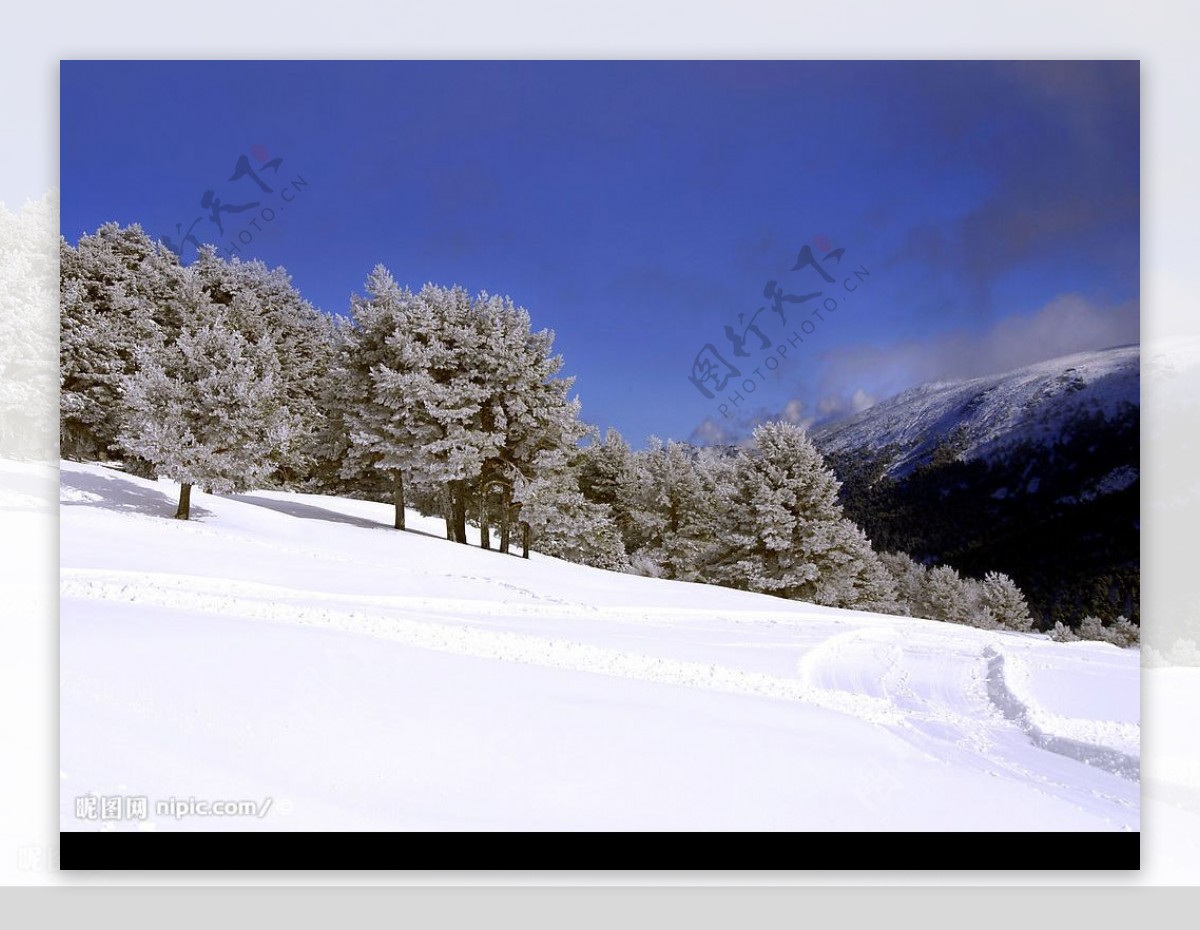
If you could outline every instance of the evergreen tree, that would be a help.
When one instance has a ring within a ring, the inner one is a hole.
[[[578,470],[580,489],[589,501],[608,508],[621,535],[626,552],[631,552],[635,548],[632,544],[637,532],[633,515],[633,504],[637,491],[634,469],[634,456],[628,444],[616,429],[609,428],[602,442],[592,442],[582,448],[579,459]]]
[[[614,571],[628,571],[629,564],[619,532],[608,507],[588,500],[580,490],[578,479],[577,464],[568,463],[561,453],[545,453],[538,460],[536,477],[520,484],[517,494],[522,522],[530,527],[531,542],[539,552],[566,560]]]
[[[212,304],[224,309],[226,321],[252,343],[268,337],[274,345],[280,368],[280,379],[288,407],[296,421],[296,431],[289,446],[289,460],[281,463],[276,477],[289,486],[304,486],[316,467],[322,437],[326,431],[324,398],[327,394],[338,348],[337,329],[332,319],[312,306],[294,287],[285,269],[270,269],[260,261],[224,260],[212,246],[203,246],[191,268],[199,276]]]
[[[631,492],[627,497],[627,532],[633,549],[634,563],[643,572],[678,580],[703,581],[707,579],[709,564],[719,546],[725,515],[722,505],[733,471],[724,460],[675,442],[664,444],[653,436],[647,450],[636,457],[632,469]]]
[[[920,616],[923,602],[922,595],[925,583],[926,567],[903,552],[886,552],[879,555],[881,562],[891,575],[895,585],[897,600],[903,609],[905,615]]]
[[[117,439],[118,446],[152,463],[158,473],[182,485],[176,518],[188,519],[193,484],[217,493],[247,490],[264,482],[274,470],[279,450],[286,448],[294,429],[294,420],[286,406],[277,357],[268,337],[255,345],[237,332],[210,302],[197,275],[186,275],[180,301],[189,317],[172,345],[143,348],[137,351],[137,368],[121,380],[120,390],[125,414]]]
[[[754,452],[740,454],[736,460],[732,494],[729,500],[725,549],[713,562],[708,574],[719,583],[790,598],[847,607],[896,607],[894,585],[861,532],[843,517],[838,497],[838,482],[802,429],[784,422],[760,425],[754,432]]]
[[[566,397],[572,380],[555,377],[563,361],[551,352],[553,333],[532,331],[528,313],[505,298],[482,294],[473,299],[462,289],[427,285],[415,294],[401,288],[381,265],[367,282],[367,297],[356,298],[338,390],[348,445],[344,475],[372,468],[390,473],[396,486],[397,526],[402,525],[403,485],[409,480],[420,497],[440,499],[449,538],[465,543],[467,516],[479,516],[483,546],[490,543],[489,515],[494,511],[501,525],[501,550],[508,550],[510,518],[520,510],[515,491],[537,478],[542,455],[572,450],[586,430],[578,418],[579,403]]]
[[[498,435],[485,421],[483,409],[492,389],[487,380],[481,314],[464,289],[427,285],[413,298],[407,329],[394,335],[393,342],[403,355],[400,367],[382,366],[376,378],[376,390],[406,403],[404,419],[413,429],[421,479],[443,488],[448,538],[465,544],[469,489],[482,473],[486,462],[497,453]]]
[[[896,615],[904,615],[905,610],[897,592],[895,581],[872,548],[866,534],[850,520],[843,518],[832,525],[829,542],[824,554],[825,565],[818,577],[812,597],[812,603]]]
[[[573,461],[580,441],[589,431],[581,421],[579,400],[568,397],[574,379],[559,376],[564,360],[553,352],[554,332],[547,330],[534,331],[528,311],[504,297],[482,294],[475,302],[480,347],[473,366],[479,382],[481,400],[476,427],[484,454],[477,483],[471,486],[479,496],[481,521],[487,522],[491,492],[497,489],[501,552],[508,552],[511,521],[517,518],[533,531],[522,502],[536,498],[535,489],[528,487],[548,469],[559,470],[564,462]],[[575,500],[572,492],[570,511],[577,514],[591,511]],[[481,535],[482,545],[490,545],[488,532]],[[544,506],[540,512],[543,517],[550,512]],[[596,540],[593,549],[605,545]],[[571,519],[565,511],[560,519]]]
[[[981,600],[983,605],[1001,626],[1012,630],[1027,631],[1033,628],[1033,620],[1025,596],[1010,577],[998,572],[988,572],[982,581]]]
[[[918,604],[913,611],[914,615],[926,618],[987,628],[995,626],[988,615],[982,613],[980,604],[969,582],[961,576],[952,566],[940,565],[929,569],[925,574]]]
[[[1138,645],[1140,638],[1140,627],[1124,617],[1120,617],[1107,627],[1101,619],[1090,615],[1082,620],[1078,629],[1074,635],[1067,637],[1061,635],[1055,638],[1068,641],[1072,639],[1091,640],[1105,642],[1124,648],[1132,647]],[[1056,624],[1056,633],[1061,631],[1061,624]]]
[[[60,239],[60,280],[62,299],[60,337],[60,442],[63,456],[107,459],[121,430],[123,409],[119,390],[125,378],[135,372],[137,351],[169,344],[179,332],[181,321],[180,297],[184,272],[174,254],[149,238],[139,225],[123,228],[110,222],[91,235],[82,236],[75,247]]]
[[[332,428],[334,442],[343,439],[345,445],[340,474],[342,478],[351,481],[381,477],[393,496],[395,528],[405,529],[405,476],[416,477],[424,467],[420,444],[426,436],[417,417],[416,396],[427,389],[424,360],[409,335],[418,311],[411,292],[401,288],[381,264],[374,269],[367,281],[364,296],[352,299],[352,326],[345,333],[338,375],[330,388],[331,401],[326,402],[339,422]]]

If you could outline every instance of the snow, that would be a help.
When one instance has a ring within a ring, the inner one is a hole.
[[[138,479],[111,467],[63,462],[61,477],[61,820],[63,829],[722,830],[1135,830],[1139,828],[1138,652],[1096,643],[1054,643],[1043,637],[826,608],[720,588],[609,573],[533,554],[528,561],[447,542],[442,522],[408,512],[408,532],[394,531],[389,505],[280,492],[217,496],[193,492],[193,521],[173,521],[177,486]],[[171,798],[272,800],[264,816],[178,818],[154,813],[153,801]],[[74,799],[88,794],[150,797],[151,817],[142,822],[77,820]]]
[[[951,439],[959,446],[959,457],[964,461],[1001,455],[1009,446],[1028,441],[1046,444],[1062,439],[1079,415],[1102,413],[1111,418],[1127,404],[1140,405],[1140,347],[1135,345],[1074,354],[1041,362],[1008,373],[958,381],[933,382],[908,390],[849,418],[816,427],[812,437],[824,454],[868,449],[883,450],[894,445],[898,451],[890,458],[887,473],[899,477],[927,461],[940,441]],[[1122,489],[1138,477],[1132,468],[1132,475],[1114,475],[1112,485],[1097,489],[1097,495]]]
[[[1131,466],[1120,466],[1110,472],[1081,494],[1081,498],[1085,500],[1091,500],[1104,495],[1118,492],[1130,486],[1138,480],[1139,476],[1138,470]]]

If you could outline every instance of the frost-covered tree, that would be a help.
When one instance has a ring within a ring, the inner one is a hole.
[[[498,492],[497,513],[500,526],[500,551],[508,552],[511,520],[515,517],[532,528],[521,502],[534,493],[528,486],[548,470],[557,471],[574,458],[579,443],[589,432],[580,419],[580,401],[568,395],[575,379],[560,376],[563,359],[553,351],[554,332],[546,329],[535,331],[528,311],[502,296],[482,294],[476,300],[476,324],[480,327],[475,369],[482,396],[476,424],[479,434],[487,439],[479,478],[467,488],[479,494],[482,545],[489,545],[488,522],[489,504],[494,492]],[[593,511],[573,501],[569,510],[576,515]],[[559,519],[567,521],[573,517],[564,510]],[[551,512],[543,505],[539,520]],[[542,534],[545,539],[551,530],[543,526]]]
[[[370,469],[346,466],[355,452],[350,440],[347,416],[356,398],[351,386],[357,373],[354,369],[350,352],[353,338],[353,323],[348,317],[333,317],[331,335],[331,359],[328,370],[319,381],[318,403],[320,411],[316,428],[308,445],[310,462],[306,483],[312,490],[325,494],[360,495],[382,498],[388,490],[386,476]]]
[[[895,586],[897,600],[904,615],[921,616],[922,595],[927,568],[905,553],[899,552],[888,552],[879,554],[880,561],[891,575]]]
[[[788,423],[769,423],[754,430],[754,450],[737,456],[732,491],[726,511],[725,545],[708,570],[708,576],[720,584],[836,606],[895,610],[894,585],[860,530],[844,518],[837,494],[839,483],[803,430]]]
[[[609,428],[602,442],[591,442],[580,450],[578,469],[580,489],[589,501],[607,507],[621,535],[627,552],[634,551],[633,542],[638,530],[633,517],[633,504],[637,491],[634,456],[630,447],[617,430]]]
[[[903,616],[905,610],[897,594],[894,580],[873,549],[865,532],[850,520],[843,518],[832,527],[829,544],[824,553],[824,562],[811,599],[818,604]]]
[[[532,545],[540,552],[570,561],[614,571],[628,571],[629,563],[619,532],[608,506],[589,501],[579,488],[577,465],[561,453],[542,453],[537,463],[536,476],[519,484],[516,492],[522,523],[529,527]]]
[[[138,352],[170,343],[180,331],[181,319],[180,297],[184,272],[175,255],[154,241],[137,224],[124,228],[109,222],[92,235],[82,236],[76,246],[60,241],[61,322],[60,327],[60,441],[64,457],[107,459],[120,432],[123,409],[119,389],[125,378],[135,372]]]
[[[1092,640],[1110,643],[1122,648],[1134,647],[1140,643],[1140,627],[1124,617],[1120,617],[1107,627],[1102,620],[1094,616],[1087,616],[1082,620],[1078,629],[1072,638],[1083,640]],[[1059,625],[1055,625],[1057,633]]]
[[[918,603],[913,611],[914,615],[931,619],[986,628],[997,627],[990,615],[982,612],[979,600],[968,579],[964,579],[951,565],[940,565],[931,568],[926,572]]]
[[[175,342],[138,350],[136,369],[119,382],[124,415],[116,441],[119,447],[153,464],[157,473],[181,484],[177,519],[189,519],[192,485],[217,493],[241,491],[263,484],[274,471],[294,432],[295,422],[287,407],[276,354],[269,337],[253,344],[233,328],[222,313],[212,305],[197,275],[186,274],[180,297],[187,318]]]
[[[1033,620],[1025,596],[1011,578],[999,572],[988,572],[981,583],[980,598],[982,605],[1001,627],[1025,632],[1033,628]]]
[[[313,307],[295,288],[284,268],[270,269],[260,261],[224,260],[212,246],[203,246],[190,269],[199,276],[212,304],[224,310],[227,323],[253,343],[269,338],[274,346],[280,366],[280,379],[288,407],[296,421],[296,431],[290,444],[290,459],[282,463],[277,476],[287,485],[304,485],[317,466],[322,438],[327,429],[325,399],[334,370],[338,344],[337,326],[330,317]]]
[[[513,492],[537,477],[543,455],[573,449],[586,430],[578,419],[578,402],[567,397],[571,380],[556,377],[563,361],[552,353],[553,333],[532,331],[529,314],[506,298],[482,294],[472,299],[465,290],[428,284],[415,294],[399,286],[386,269],[379,265],[367,282],[366,296],[355,299],[340,391],[349,446],[345,471],[373,469],[390,473],[396,489],[397,525],[402,525],[403,486],[409,480],[422,499],[439,498],[449,538],[465,543],[467,516],[479,516],[485,546],[490,540],[487,516],[494,510],[501,525],[501,550],[508,551],[510,517],[520,508]]]
[[[636,568],[643,573],[680,580],[707,581],[709,564],[720,546],[725,519],[724,502],[733,487],[733,463],[707,452],[674,442],[663,443],[652,436],[647,449],[633,458],[626,504],[628,526],[626,530]]]
[[[416,397],[428,392],[429,375],[413,334],[418,311],[412,293],[400,287],[385,267],[377,265],[366,282],[364,295],[353,298],[351,327],[345,334],[339,369],[328,403],[340,422],[346,443],[341,462],[341,478],[352,481],[365,476],[382,475],[393,496],[395,528],[405,529],[405,477],[420,474],[426,466],[421,445],[427,434],[420,421]]]
[[[997,572],[988,572],[982,581],[962,576],[952,566],[944,565],[928,568],[904,553],[885,553],[879,557],[895,583],[897,600],[905,613],[914,616],[990,629],[1031,630],[1033,621],[1023,594],[1010,577]]]

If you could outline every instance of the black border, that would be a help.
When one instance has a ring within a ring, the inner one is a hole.
[[[306,832],[200,833],[64,832],[60,834],[59,868],[64,871],[91,870],[378,870],[382,868],[380,851],[386,838],[403,838],[396,850],[433,860],[437,869],[443,854],[456,858],[465,852],[503,860],[514,852],[512,837],[520,835],[556,837],[551,848],[556,855],[574,849],[584,855],[597,851],[593,833],[364,833]],[[789,846],[788,858],[799,871],[873,870],[1002,871],[1140,870],[1140,831],[1102,833],[966,832],[962,833],[866,832],[783,833],[801,840]],[[636,837],[636,852],[671,855],[736,851],[753,854],[763,869],[779,868],[762,844],[763,833],[615,833],[611,836]],[[748,844],[729,847],[726,838],[745,838]],[[716,849],[703,838],[718,836]],[[421,838],[419,847],[411,846],[410,838]],[[470,847],[462,846],[463,837],[470,837]],[[369,842],[358,842],[355,837],[371,837]],[[713,868],[711,861],[696,868]]]

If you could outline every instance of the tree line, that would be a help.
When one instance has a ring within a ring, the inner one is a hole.
[[[877,553],[865,533],[843,513],[838,481],[804,431],[787,423],[764,424],[745,448],[730,452],[653,439],[637,452],[613,429],[602,437],[582,420],[551,331],[534,329],[529,313],[506,297],[429,284],[414,292],[377,265],[343,317],[325,314],[302,297],[285,271],[203,249],[188,266],[141,229],[109,223],[72,245],[61,239],[60,443],[65,458],[118,459],[134,474],[169,477],[181,486],[177,517],[188,519],[193,488],[220,494],[267,486],[388,501],[400,530],[409,507],[444,518],[447,538],[466,545],[469,526],[477,528],[481,547],[508,552],[518,535],[523,549],[607,569],[737,588],[830,606],[927,617],[989,628],[1029,630],[1033,622],[1023,595],[1010,578],[994,571],[969,579],[948,566],[928,567],[901,553]]]

